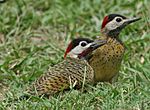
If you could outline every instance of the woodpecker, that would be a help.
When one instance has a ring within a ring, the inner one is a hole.
[[[99,47],[92,52],[92,55],[88,62],[89,62],[90,66],[93,68],[94,72],[94,81],[97,82],[101,81],[112,82],[112,79],[117,75],[118,75],[121,64],[125,50],[124,44],[123,43],[119,38],[119,34],[123,28],[124,28],[131,23],[132,23],[141,19],[142,18],[128,18],[124,16],[117,14],[110,14],[106,16],[105,16],[103,20],[101,28],[101,32],[102,36],[97,39],[102,40],[106,40],[106,43],[103,45]]]
[[[98,41],[94,41],[87,38],[78,38],[76,39],[75,39],[69,44],[67,48],[64,56],[65,60],[55,65],[49,69],[47,73],[42,75],[28,88],[26,92],[30,94],[31,95],[35,95],[39,96],[43,95],[50,96],[61,91],[68,89],[71,87],[81,88],[83,84],[89,84],[93,83],[94,73],[93,69],[91,67],[87,62],[86,60],[82,60],[86,55],[92,51],[107,42],[104,40]]]

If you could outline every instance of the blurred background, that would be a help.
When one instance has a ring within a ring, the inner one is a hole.
[[[150,10],[150,0],[108,0],[110,1],[102,0],[38,0],[7,0],[0,4],[0,87],[2,88],[0,91],[0,100],[4,98],[4,93],[6,93],[6,99],[15,98],[22,94],[23,88],[34,80],[47,70],[47,68],[63,60],[63,55],[66,47],[71,39],[78,37],[87,37],[93,39],[101,35],[100,30],[102,21],[105,16],[111,13],[115,13],[123,15],[127,17],[142,17],[141,20],[127,27],[121,32],[120,37],[125,44],[126,48],[126,53],[122,65],[119,78],[115,84],[111,85],[103,83],[96,86],[94,91],[83,94],[77,91],[73,90],[70,94],[66,93],[65,99],[61,100],[61,96],[57,96],[50,101],[38,99],[39,103],[39,107],[35,104],[22,101],[16,104],[11,104],[10,109],[17,108],[22,109],[22,107],[26,107],[32,109],[36,107],[39,109],[49,107],[53,109],[63,108],[78,109],[88,109],[107,110],[116,109],[120,110],[125,109],[130,109],[141,110],[150,109],[150,86],[149,88],[150,80]],[[0,108],[6,109],[7,101],[0,103]]]

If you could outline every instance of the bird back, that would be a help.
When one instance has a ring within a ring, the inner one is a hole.
[[[81,88],[85,83],[85,85],[91,83],[89,84],[93,83],[93,79],[94,75],[93,69],[91,67],[87,62],[87,61],[79,59],[73,58],[68,58],[63,61],[50,68],[47,73],[44,74],[35,81],[29,88],[27,92],[33,95],[43,95],[43,94],[47,95],[51,95],[64,90],[67,89],[71,89],[69,88],[74,87]]]

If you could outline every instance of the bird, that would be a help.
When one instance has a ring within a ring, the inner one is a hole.
[[[87,54],[90,55],[90,59],[88,61],[89,65],[93,68],[94,72],[94,79],[95,83],[100,82],[108,82],[112,83],[114,80],[118,75],[125,51],[125,47],[123,42],[120,40],[119,35],[122,30],[123,29],[128,25],[141,19],[142,18],[138,17],[128,18],[122,15],[118,14],[110,14],[106,16],[105,16],[102,23],[101,29],[101,33],[102,35],[97,39],[100,40],[106,40],[106,43],[93,51],[92,50],[92,54]]]
[[[65,90],[67,90],[73,87],[79,89],[84,85],[93,83],[94,73],[93,69],[92,68],[85,59],[85,56],[92,51],[107,42],[105,41],[107,40],[94,41],[90,39],[86,38],[75,38],[77,39],[73,39],[68,46],[64,55],[64,57],[65,59],[61,62],[48,69],[48,72],[44,74],[43,74],[27,88],[26,93],[26,94],[31,95],[42,96],[42,95],[50,97],[48,96],[50,96]]]

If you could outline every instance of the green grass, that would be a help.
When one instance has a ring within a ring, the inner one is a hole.
[[[0,4],[0,76],[0,100],[4,98],[2,94],[5,94],[5,101],[0,101],[0,110],[4,110],[8,109],[13,110],[15,109],[20,110],[53,110],[65,109],[72,110],[119,110],[150,110],[150,38],[150,0],[112,0],[108,1],[104,0],[51,0],[8,0],[7,2]],[[139,16],[143,19],[129,26],[121,32],[120,37],[125,43],[126,48],[126,53],[122,64],[118,81],[111,85],[106,83],[100,83],[96,86],[90,87],[94,90],[89,89],[89,91],[85,93],[75,90],[71,90],[62,94],[55,96],[50,99],[47,99],[35,97],[35,101],[27,100],[21,100],[17,102],[8,102],[11,100],[18,98],[23,94],[23,89],[27,86],[44,72],[46,71],[48,67],[53,65],[63,60],[64,50],[71,39],[77,37],[85,37],[94,38],[100,34],[100,28],[103,17],[111,13],[116,13],[124,15],[128,17]]]

